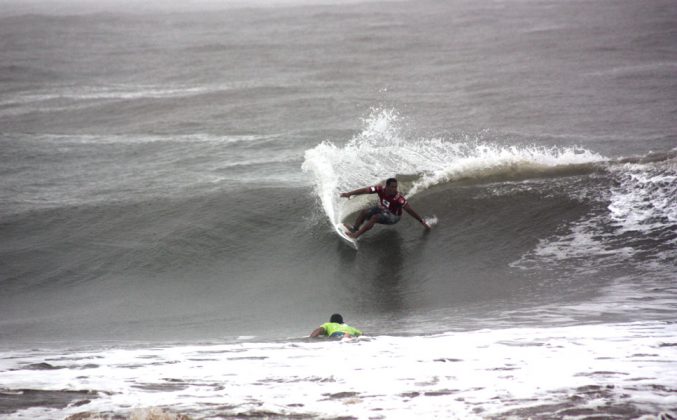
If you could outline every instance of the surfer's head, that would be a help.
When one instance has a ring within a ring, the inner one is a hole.
[[[337,313],[330,316],[330,322],[333,323],[343,324],[343,320],[342,315],[341,315]]]
[[[397,194],[398,190],[398,183],[396,178],[387,178],[386,183],[385,190],[387,195],[393,195]]]

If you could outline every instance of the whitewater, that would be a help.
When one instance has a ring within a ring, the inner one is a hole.
[[[69,351],[67,356],[46,351],[6,355],[1,362],[4,383],[13,383],[15,399],[40,382],[43,396],[71,388],[70,395],[55,397],[53,404],[67,406],[60,409],[39,407],[28,408],[9,417],[19,419],[67,417],[82,413],[84,408],[104,417],[127,411],[140,418],[184,412],[200,418],[221,418],[224,412],[231,416],[278,418],[302,416],[328,418],[409,418],[413,416],[456,418],[542,418],[583,417],[652,418],[671,418],[665,408],[677,404],[674,392],[674,326],[660,323],[635,323],[618,325],[548,328],[489,329],[414,337],[375,336],[341,341],[317,342],[296,339],[289,342],[258,342],[243,338],[239,343],[116,349],[107,351]]]

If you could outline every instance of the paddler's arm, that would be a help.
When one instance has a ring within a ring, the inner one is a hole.
[[[420,216],[418,214],[408,203],[402,208],[409,214],[414,218],[420,222],[426,229],[430,230],[431,228],[429,224]]]
[[[365,187],[363,188],[357,189],[349,192],[345,192],[340,194],[340,197],[346,198],[350,198],[351,196],[356,195],[368,194],[372,192],[372,187]]]
[[[324,328],[323,327],[319,327],[317,328],[311,332],[310,337],[312,338],[317,337],[322,335],[326,335],[326,332]]]

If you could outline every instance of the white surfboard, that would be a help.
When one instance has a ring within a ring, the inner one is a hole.
[[[341,223],[339,223],[335,225],[335,229],[339,236],[346,244],[350,246],[356,250],[358,249],[357,241],[351,237],[347,236],[345,226]]]

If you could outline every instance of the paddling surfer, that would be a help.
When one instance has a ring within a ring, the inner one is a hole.
[[[354,195],[371,194],[378,193],[379,201],[378,205],[361,211],[353,226],[345,224],[346,228],[350,230],[346,234],[352,238],[356,239],[364,233],[369,230],[377,223],[391,225],[397,223],[400,219],[403,209],[422,224],[426,229],[430,230],[430,225],[420,216],[416,212],[410,205],[404,196],[398,192],[398,183],[396,178],[390,178],[386,180],[385,186],[379,185],[371,186],[358,189],[348,192],[341,193],[340,197],[349,198]]]
[[[337,313],[330,316],[330,322],[322,324],[322,325],[311,332],[310,337],[313,338],[321,336],[325,336],[338,338],[345,337],[357,337],[363,334],[361,330],[350,326],[344,323],[342,315]]]

